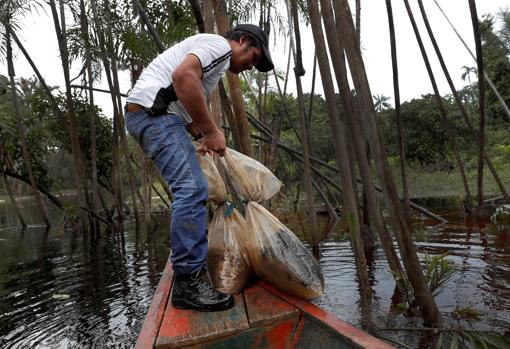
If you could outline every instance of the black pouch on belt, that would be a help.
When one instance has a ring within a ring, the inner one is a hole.
[[[170,103],[178,100],[173,84],[169,84],[171,85],[166,88],[161,88],[158,92],[154,101],[152,108],[147,108],[145,109],[148,114],[152,116],[157,116],[167,114],[167,110]]]

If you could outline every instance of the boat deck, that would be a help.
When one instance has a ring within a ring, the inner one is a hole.
[[[172,306],[170,299],[173,271],[169,260],[154,296],[135,347],[137,349],[162,348],[229,348],[258,349],[269,348],[273,349],[348,348],[371,348],[384,349],[393,347],[306,301],[290,295],[262,281],[257,282],[235,297],[235,306],[231,309],[219,312],[201,312],[177,309]]]

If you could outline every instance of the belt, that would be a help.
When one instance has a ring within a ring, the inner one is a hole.
[[[138,104],[132,103],[127,103],[126,108],[127,111],[130,112],[136,112],[144,108],[144,107]]]

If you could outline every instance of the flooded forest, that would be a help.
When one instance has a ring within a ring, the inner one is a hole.
[[[382,10],[374,21],[364,19],[364,9],[376,5],[362,0],[279,1],[171,0],[3,0],[0,5],[0,294],[0,348],[133,348],[172,247],[169,233],[173,196],[171,188],[126,129],[124,121],[126,97],[149,62],[168,48],[197,33],[225,34],[238,23],[257,23],[268,35],[275,68],[265,74],[252,69],[241,74],[226,73],[208,100],[210,116],[225,135],[227,146],[260,162],[283,182],[280,192],[262,205],[290,229],[316,258],[324,275],[325,295],[312,303],[397,348],[510,348],[510,8],[484,13],[481,0],[458,1],[459,14],[469,19],[469,37],[461,35],[455,25],[456,12],[446,11],[446,0],[378,0]],[[378,59],[388,61],[390,82],[388,91],[371,91],[373,78],[366,66],[365,27],[376,26],[388,39]],[[399,22],[404,20],[416,51],[412,62],[427,80],[427,93],[404,100],[405,78],[398,68],[411,63],[398,57],[404,44]],[[59,68],[45,76],[40,50],[30,50],[31,37],[23,32],[31,15],[49,19],[37,28],[58,47],[53,57]],[[440,45],[442,33],[434,27],[439,14],[471,65],[448,66],[452,48]],[[229,200],[242,207],[243,198],[228,184]],[[27,74],[18,71],[22,61],[31,68]],[[59,75],[60,85],[47,82]],[[214,209],[208,202],[210,218]]]

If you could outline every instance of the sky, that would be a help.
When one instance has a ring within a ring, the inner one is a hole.
[[[385,0],[361,0],[361,41],[363,57],[372,94],[383,94],[391,98],[389,103],[393,104],[393,88],[390,45]],[[433,91],[403,1],[392,1],[396,35],[401,102],[412,99]],[[49,13],[40,12],[21,19],[21,31],[18,32],[27,50],[34,60],[49,85],[63,85],[63,76],[55,33]],[[461,79],[462,66],[476,66],[475,62],[449,25],[433,0],[423,1],[433,31],[457,90],[468,82]],[[475,49],[468,0],[436,0],[474,53]],[[410,0],[415,19],[419,26],[438,85],[441,94],[450,93],[449,88],[425,29],[416,0]],[[303,62],[306,72],[302,80],[304,92],[310,91],[312,82],[314,47],[311,28],[302,24],[301,28],[303,55]],[[269,40],[273,45],[271,50],[275,67],[285,70],[287,65],[288,43],[284,37]],[[510,5],[508,0],[476,0],[479,18],[488,13],[495,14]],[[16,51],[15,69],[17,77],[28,77],[34,74],[20,51]],[[94,99],[108,117],[112,114],[111,101],[109,95],[96,93]],[[130,86],[129,74],[121,74],[121,92],[127,92]],[[317,68],[316,93],[323,94],[319,73]],[[295,92],[295,80],[290,74],[288,92]],[[0,63],[0,74],[7,75],[6,63],[4,59]],[[104,80],[98,88],[106,88],[106,78]],[[352,4],[351,8],[354,13],[354,0],[349,0]]]

